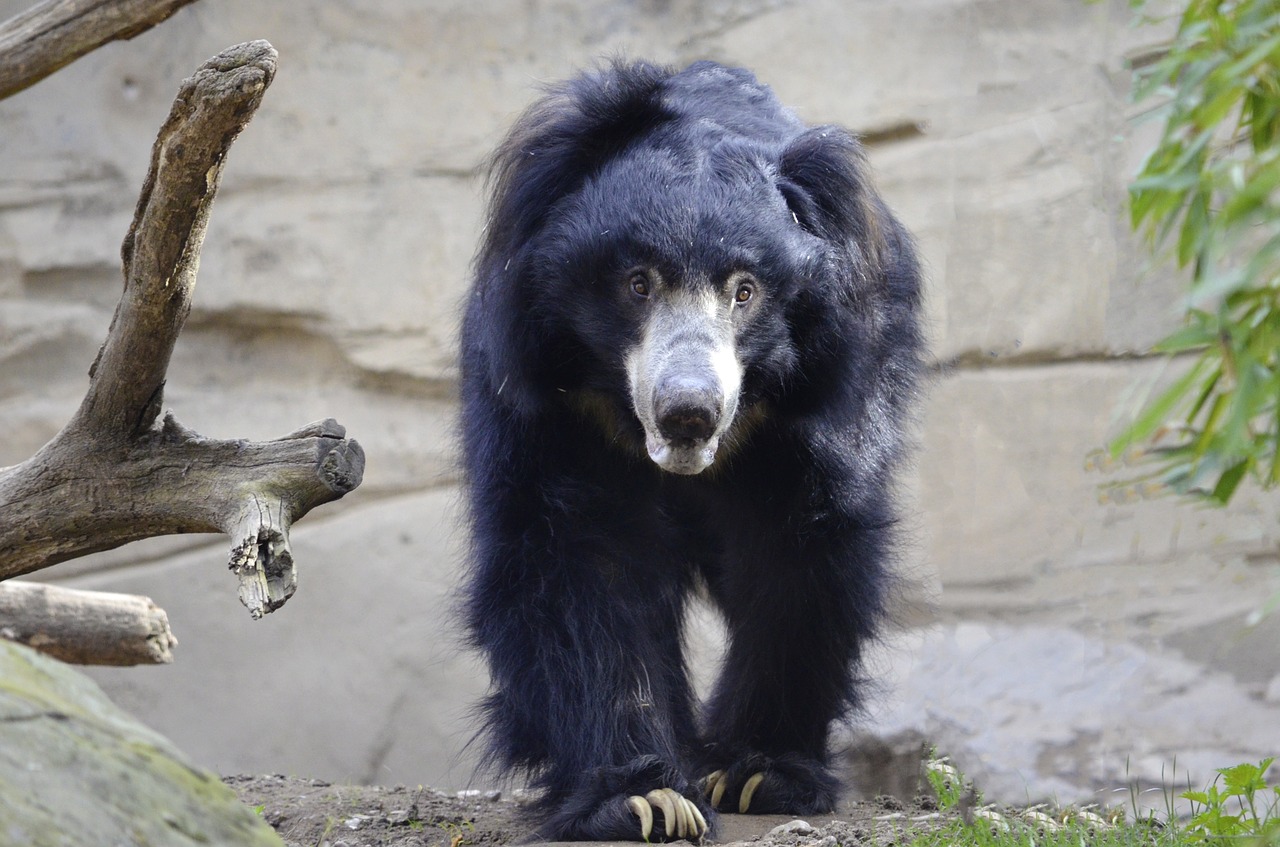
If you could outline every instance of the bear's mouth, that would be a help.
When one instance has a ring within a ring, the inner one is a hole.
[[[665,471],[685,475],[699,474],[713,463],[720,441],[719,436],[700,442],[690,440],[672,441],[665,440],[650,433],[646,433],[645,444],[647,453],[652,461]]]

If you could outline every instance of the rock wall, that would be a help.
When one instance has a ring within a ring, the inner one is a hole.
[[[61,566],[46,575],[81,586],[149,594],[167,610],[181,643],[173,667],[93,672],[110,694],[201,761],[225,773],[280,771],[329,779],[466,786],[471,779],[466,708],[486,686],[482,668],[459,649],[447,609],[461,548],[453,470],[453,349],[458,305],[480,224],[483,158],[540,84],[611,53],[680,64],[703,56],[751,67],[807,120],[841,123],[864,133],[882,191],[917,235],[929,272],[929,324],[937,370],[922,419],[919,458],[908,479],[912,548],[904,564],[919,591],[877,662],[889,683],[864,729],[884,734],[918,731],[936,740],[995,796],[1085,796],[1130,777],[1156,781],[1173,761],[1196,772],[1280,750],[1280,665],[1273,622],[1245,630],[1243,620],[1275,590],[1277,498],[1245,492],[1228,511],[1206,511],[1168,501],[1102,502],[1086,456],[1116,430],[1115,419],[1165,368],[1140,354],[1175,321],[1178,279],[1150,268],[1123,221],[1124,188],[1153,132],[1131,121],[1125,60],[1159,44],[1160,28],[1131,28],[1127,4],[1042,0],[712,0],[551,0],[521,4],[440,0],[223,0],[195,4],[134,41],[108,46],[0,105],[0,466],[23,459],[49,439],[77,404],[120,288],[118,254],[154,136],[180,80],[207,57],[234,42],[266,37],[280,50],[280,71],[259,114],[233,150],[208,234],[195,310],[175,356],[165,399],[181,421],[212,437],[274,437],[310,420],[335,415],[368,450],[365,485],[340,504],[315,512],[294,530],[302,586],[285,610],[255,624],[238,607],[221,540],[207,537],[157,539]],[[1215,702],[1251,715],[1249,734],[1218,730]],[[0,0],[0,17],[25,9],[28,0]]]

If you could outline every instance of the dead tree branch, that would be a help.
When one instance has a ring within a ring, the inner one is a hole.
[[[90,384],[83,403],[64,429],[27,462],[0,471],[0,579],[28,573],[59,562],[147,537],[175,533],[223,531],[233,537],[230,565],[240,579],[240,597],[255,618],[284,604],[297,583],[287,534],[292,523],[317,505],[340,498],[360,484],[364,465],[363,449],[332,419],[316,423],[271,442],[207,440],[160,413],[165,377],[174,345],[189,313],[208,217],[229,147],[253,115],[276,70],[276,50],[263,40],[228,48],[185,80],[155,143],[150,166],[122,251],[125,285],[106,340],[90,371]]]
[[[0,100],[32,85],[84,55],[113,40],[129,39],[162,22],[193,0],[46,0],[0,24]]]
[[[0,637],[24,644],[70,663],[121,666],[170,663],[173,659],[172,649],[177,643],[170,629],[166,614],[147,597],[72,589],[13,580],[0,584]]]

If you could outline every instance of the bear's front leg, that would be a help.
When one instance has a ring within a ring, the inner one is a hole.
[[[554,440],[536,425],[526,424],[519,431],[478,443],[471,457],[472,474],[473,554],[465,611],[472,641],[488,658],[493,689],[482,706],[489,761],[504,770],[522,771],[542,794],[533,811],[540,816],[539,837],[549,840],[698,840],[708,832],[711,811],[690,777],[696,736],[693,703],[681,653],[684,601],[694,579],[675,543],[654,530],[659,508],[640,482],[629,491],[630,508],[620,511],[606,481],[619,471],[581,466],[576,452],[564,448],[564,423]],[[509,422],[496,415],[489,432]]]
[[[832,811],[841,787],[829,764],[828,740],[830,725],[860,705],[860,657],[883,615],[888,579],[885,563],[892,524],[887,509],[875,503],[847,511],[831,507],[788,523],[773,519],[752,502],[733,503],[739,521],[726,546],[723,564],[708,575],[712,596],[726,615],[730,636],[729,652],[706,710],[706,739],[699,756],[704,790],[712,808],[722,812],[807,815]],[[786,514],[805,515],[804,500],[798,496],[790,503],[782,496],[773,504]],[[834,497],[821,502],[839,504]]]
[[[541,819],[537,837],[548,840],[698,840],[708,832],[711,813],[697,786],[687,777],[694,734],[691,699],[679,653],[680,618],[675,590],[652,586],[617,588],[629,581],[615,568],[611,587],[598,558],[587,556],[577,561],[597,561],[597,568],[573,568],[568,562],[539,563],[537,571],[511,568],[509,559],[490,577],[481,572],[472,589],[472,636],[488,655],[494,689],[484,704],[491,758],[507,769],[525,771],[542,794],[534,809]]]

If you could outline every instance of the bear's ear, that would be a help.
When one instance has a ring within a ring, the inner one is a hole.
[[[852,134],[837,126],[819,126],[808,130],[791,141],[783,151],[779,161],[779,189],[797,220],[813,235],[835,244],[856,249],[857,256],[875,267],[882,252],[884,235],[881,223],[883,207],[871,184],[862,146]]]
[[[617,62],[588,71],[551,88],[519,118],[489,163],[489,182],[492,192],[484,251],[508,254],[528,241],[544,223],[552,206],[574,191],[633,140],[671,116],[662,103],[663,86],[673,72],[654,64]]]
[[[473,296],[482,300],[468,305],[469,338],[483,349],[493,380],[510,402],[526,408],[538,402],[537,371],[543,365],[532,357],[547,344],[535,344],[529,334],[537,329],[529,307],[537,299],[530,287],[529,246],[558,202],[573,192],[639,135],[671,117],[662,104],[664,84],[673,72],[654,64],[618,62],[584,73],[550,89],[520,117],[489,163],[490,198],[484,235],[475,262]]]

